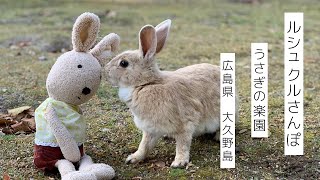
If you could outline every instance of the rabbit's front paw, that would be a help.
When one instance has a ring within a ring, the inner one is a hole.
[[[140,162],[145,159],[144,155],[143,155],[137,151],[136,152],[128,156],[125,162],[128,164],[129,163],[136,163]]]
[[[171,165],[172,168],[181,168],[186,166],[189,162],[189,160],[187,159],[177,159],[173,161]]]

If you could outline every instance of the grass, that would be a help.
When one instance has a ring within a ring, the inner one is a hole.
[[[319,45],[320,3],[316,0],[269,0],[257,5],[236,3],[229,1],[217,0],[209,1],[162,1],[152,0],[130,1],[126,0],[105,2],[101,0],[87,1],[42,1],[38,0],[24,1],[16,1],[2,0],[0,8],[2,13],[0,21],[0,108],[8,109],[25,105],[32,105],[35,109],[47,96],[45,85],[46,77],[51,67],[60,53],[48,53],[43,51],[41,47],[56,37],[65,37],[66,41],[70,41],[71,28],[76,17],[87,10],[101,15],[101,27],[100,38],[107,33],[116,32],[121,36],[121,50],[138,48],[137,33],[144,24],[156,24],[167,18],[171,18],[173,23],[168,43],[164,50],[157,58],[162,69],[173,70],[184,66],[202,62],[219,64],[219,52],[236,52],[237,84],[240,96],[240,121],[236,130],[249,129],[245,133],[237,134],[236,144],[240,149],[236,161],[236,169],[219,169],[219,144],[206,136],[200,137],[193,140],[191,155],[192,166],[187,169],[171,169],[169,166],[174,157],[174,141],[162,139],[146,162],[134,165],[126,165],[124,161],[126,157],[137,149],[141,136],[139,130],[135,127],[128,109],[118,98],[116,89],[103,82],[96,96],[82,107],[89,124],[86,151],[97,162],[104,162],[114,166],[118,179],[142,178],[147,179],[298,179],[316,179],[320,177],[320,133],[319,114],[320,106],[319,85],[320,73]],[[283,43],[283,13],[287,11],[301,11],[305,13],[305,143],[305,156],[284,156],[283,145]],[[250,42],[268,42],[270,50],[269,55],[269,123],[270,137],[266,139],[250,139],[250,64]],[[6,173],[13,179],[59,179],[59,175],[45,174],[35,169],[32,162],[34,133],[29,135],[7,136],[0,135],[0,177]],[[31,45],[21,48],[9,48],[8,43],[21,39],[31,40]],[[116,17],[110,18],[103,15],[106,10],[116,11]],[[166,167],[159,167],[155,165],[156,160],[165,162]],[[39,56],[46,56],[48,61],[38,61]]]

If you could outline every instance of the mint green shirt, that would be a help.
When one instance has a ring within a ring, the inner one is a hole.
[[[48,104],[50,103],[54,109],[56,113],[58,118],[62,123],[66,127],[79,146],[85,142],[86,134],[86,123],[84,117],[80,113],[80,107],[76,106],[65,103],[61,101],[54,100],[53,98],[48,98],[36,109],[35,114],[36,129],[35,140],[35,144],[45,146],[57,147],[59,146],[56,139],[51,130],[49,126],[48,120],[44,117]]]

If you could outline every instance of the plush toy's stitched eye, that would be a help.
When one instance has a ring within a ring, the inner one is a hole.
[[[124,68],[128,67],[129,63],[127,60],[121,60],[120,62],[120,66]]]
[[[82,68],[82,65],[79,65],[76,67],[81,68]]]

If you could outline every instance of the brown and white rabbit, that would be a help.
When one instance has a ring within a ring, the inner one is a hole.
[[[126,162],[135,163],[144,160],[156,144],[159,138],[165,135],[175,138],[176,142],[176,156],[170,167],[181,167],[186,165],[189,161],[189,152],[193,136],[216,132],[219,137],[220,119],[220,71],[219,66],[208,64],[198,64],[189,66],[173,71],[160,71],[156,63],[155,55],[161,51],[167,39],[171,23],[171,20],[167,20],[154,27],[151,25],[147,25],[142,28],[139,33],[139,49],[126,51],[118,55],[107,64],[105,69],[108,80],[112,85],[119,87],[119,98],[128,105],[134,117],[134,121],[137,127],[143,131],[143,135],[142,140],[137,151],[127,157]]]

